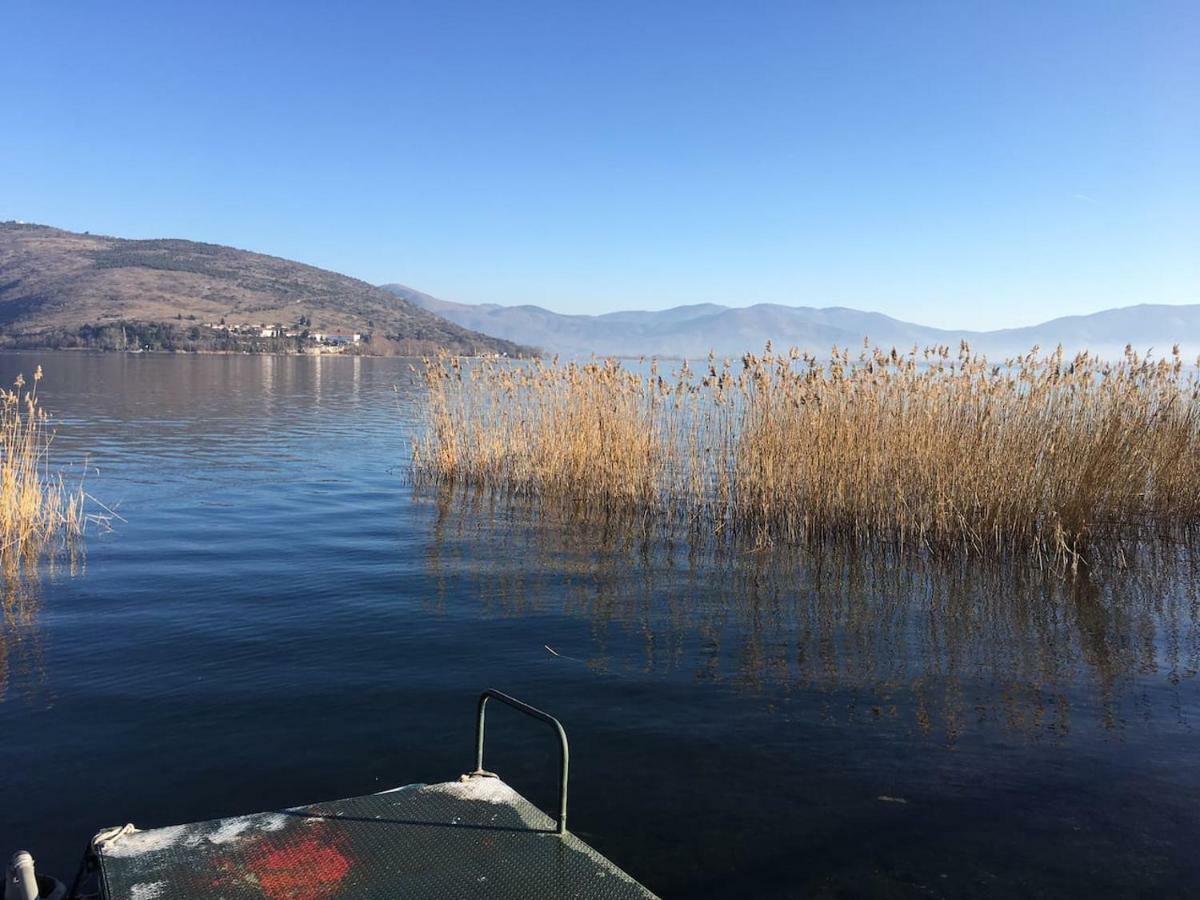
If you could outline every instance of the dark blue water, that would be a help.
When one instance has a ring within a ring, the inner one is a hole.
[[[832,548],[787,559],[757,553],[720,554],[642,536],[623,524],[586,521],[409,486],[407,463],[423,400],[403,360],[12,354],[0,356],[0,376],[44,365],[43,400],[60,419],[54,457],[77,479],[87,458],[86,488],[120,514],[111,532],[92,531],[82,566],[61,559],[7,592],[0,644],[0,853],[28,846],[47,869],[69,877],[89,836],[102,826],[131,821],[145,827],[273,808],[454,777],[471,766],[474,697],[482,687],[500,687],[560,716],[572,741],[572,829],[663,896],[976,896],[1200,893],[1200,809],[1197,564],[1182,551],[1141,558],[1133,573],[1099,572],[1071,583],[1012,567],[929,568]],[[543,805],[552,801],[556,761],[549,735],[497,709],[490,734],[489,766]]]

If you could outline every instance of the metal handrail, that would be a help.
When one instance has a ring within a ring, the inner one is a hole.
[[[563,835],[567,833],[568,776],[569,768],[569,749],[565,730],[559,721],[549,714],[500,691],[487,689],[479,697],[476,730],[476,768],[472,775],[492,775],[483,768],[484,756],[485,714],[488,699],[495,699],[523,713],[553,726],[557,733],[560,745],[560,765],[559,810],[557,822],[557,834]]]

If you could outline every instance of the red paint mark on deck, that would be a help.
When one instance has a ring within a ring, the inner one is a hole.
[[[316,836],[303,835],[253,858],[248,865],[268,900],[323,900],[333,894],[350,868],[350,861],[334,845],[324,843]]]

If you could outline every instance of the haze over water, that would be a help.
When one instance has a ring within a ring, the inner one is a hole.
[[[474,696],[486,686],[508,691],[561,717],[572,743],[572,829],[660,895],[673,897],[872,893],[888,896],[993,896],[1107,893],[1190,894],[1200,891],[1195,755],[1200,657],[1198,565],[1184,547],[1141,553],[1132,572],[1101,571],[1073,582],[1005,565],[918,566],[845,548],[795,554],[717,553],[680,541],[648,540],[616,523],[564,520],[539,509],[411,487],[406,465],[424,401],[404,359],[40,354],[0,355],[3,378],[44,366],[43,401],[60,420],[54,456],[76,478],[88,457],[87,488],[127,520],[88,541],[85,564],[73,572],[65,560],[11,586],[0,633],[1,845],[30,847],[46,870],[68,880],[90,835],[103,826],[131,821],[145,827],[273,808],[454,777],[471,766]],[[540,729],[495,711],[488,766],[544,807],[554,796],[555,748]]]

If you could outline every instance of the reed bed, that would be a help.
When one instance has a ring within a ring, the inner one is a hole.
[[[824,361],[800,352],[748,354],[737,363],[711,358],[699,373],[685,364],[667,375],[655,361],[630,369],[611,359],[586,362],[427,359],[423,375],[429,387],[429,427],[413,446],[417,479],[480,488],[567,504],[590,515],[629,514],[644,521],[683,524],[717,538],[762,545],[842,539],[891,545],[925,552],[1031,554],[1042,564],[1076,567],[1102,554],[1121,565],[1132,541],[1193,534],[1200,521],[1200,381],[1176,348],[1168,359],[1143,358],[1129,349],[1119,362],[1037,351],[993,365],[964,344],[955,352],[944,346],[902,353],[865,347],[857,356],[836,348]]]
[[[52,438],[45,410],[38,404],[37,387],[43,371],[38,367],[29,386],[20,375],[11,390],[0,390],[0,569],[7,573],[19,568],[22,563],[35,563],[52,538],[61,537],[69,541],[82,534],[85,520],[83,491],[68,491],[60,477],[53,475],[49,468],[48,453]]]

